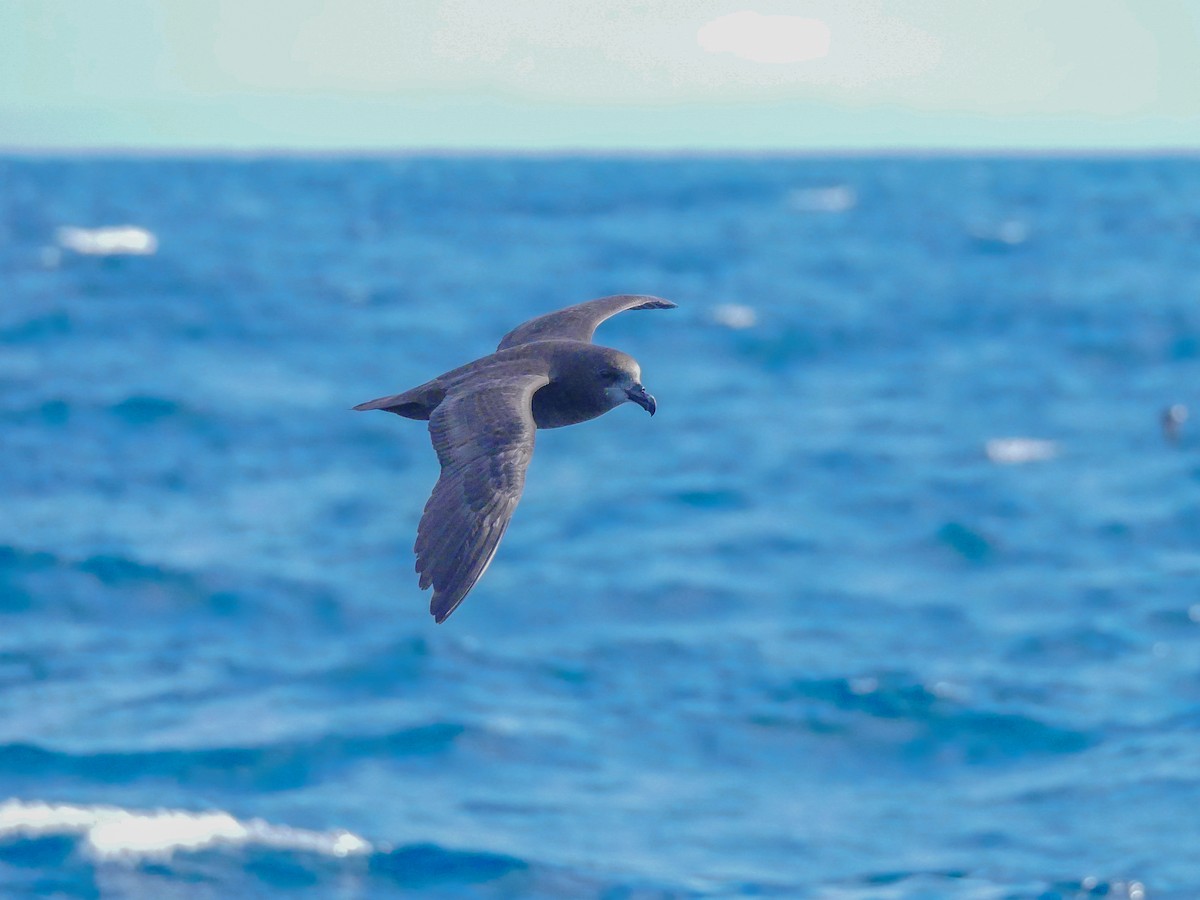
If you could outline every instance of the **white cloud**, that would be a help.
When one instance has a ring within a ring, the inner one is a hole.
[[[746,10],[712,19],[700,27],[696,35],[698,46],[712,53],[729,53],[752,62],[783,64],[819,59],[828,55],[832,36],[829,27],[820,20],[791,15],[766,15]]]

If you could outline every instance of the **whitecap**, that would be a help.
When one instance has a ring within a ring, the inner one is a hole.
[[[56,233],[58,243],[65,248],[81,254],[102,256],[117,255],[152,255],[158,250],[158,240],[152,232],[140,227],[131,225],[118,225],[93,228],[83,228],[72,226],[60,227]]]
[[[754,310],[750,307],[738,304],[725,304],[715,307],[710,313],[710,318],[716,324],[735,330],[743,330],[753,327],[757,322],[757,316]]]
[[[829,186],[804,188],[792,190],[788,196],[789,205],[797,211],[838,213],[848,211],[857,205],[857,193],[848,185],[831,185]]]
[[[225,811],[193,812],[177,810],[133,811],[111,806],[81,806],[10,800],[0,803],[0,840],[76,834],[81,837],[86,853],[99,860],[171,857],[176,851],[193,851],[216,846],[254,846],[311,853],[339,858],[370,853],[374,849],[368,841],[345,830],[321,832],[272,824],[258,819],[240,820]]]
[[[1019,437],[989,439],[985,444],[985,453],[991,462],[1003,465],[1012,465],[1052,459],[1059,454],[1058,442],[1042,439]]]

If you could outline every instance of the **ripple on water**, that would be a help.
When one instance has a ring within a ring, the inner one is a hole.
[[[795,727],[844,736],[850,735],[870,746],[890,746],[904,758],[915,761],[933,759],[971,764],[998,764],[1028,757],[1079,753],[1093,744],[1095,739],[1085,732],[1049,724],[1028,715],[972,706],[955,686],[940,683],[929,686],[896,673],[846,678],[800,679],[774,687],[769,693],[772,703],[755,717],[758,722],[779,727]]]

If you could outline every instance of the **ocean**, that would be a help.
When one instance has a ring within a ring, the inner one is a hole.
[[[0,896],[80,898],[736,898],[1028,900],[1200,898],[1200,164],[1190,158],[4,158],[0,171]],[[424,424],[350,406],[408,388],[490,351],[509,328],[542,312],[611,293],[656,293],[680,308],[621,314],[600,327],[597,340],[635,355],[659,407],[653,419],[631,404],[579,426],[540,433],[524,496],[492,568],[448,622],[435,626],[413,571],[412,539],[438,467]]]

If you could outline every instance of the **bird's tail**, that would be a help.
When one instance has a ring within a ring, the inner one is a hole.
[[[402,393],[380,398],[356,405],[352,409],[360,411],[381,409],[410,419],[428,420],[432,412],[444,397],[444,392],[430,384],[426,384]]]

